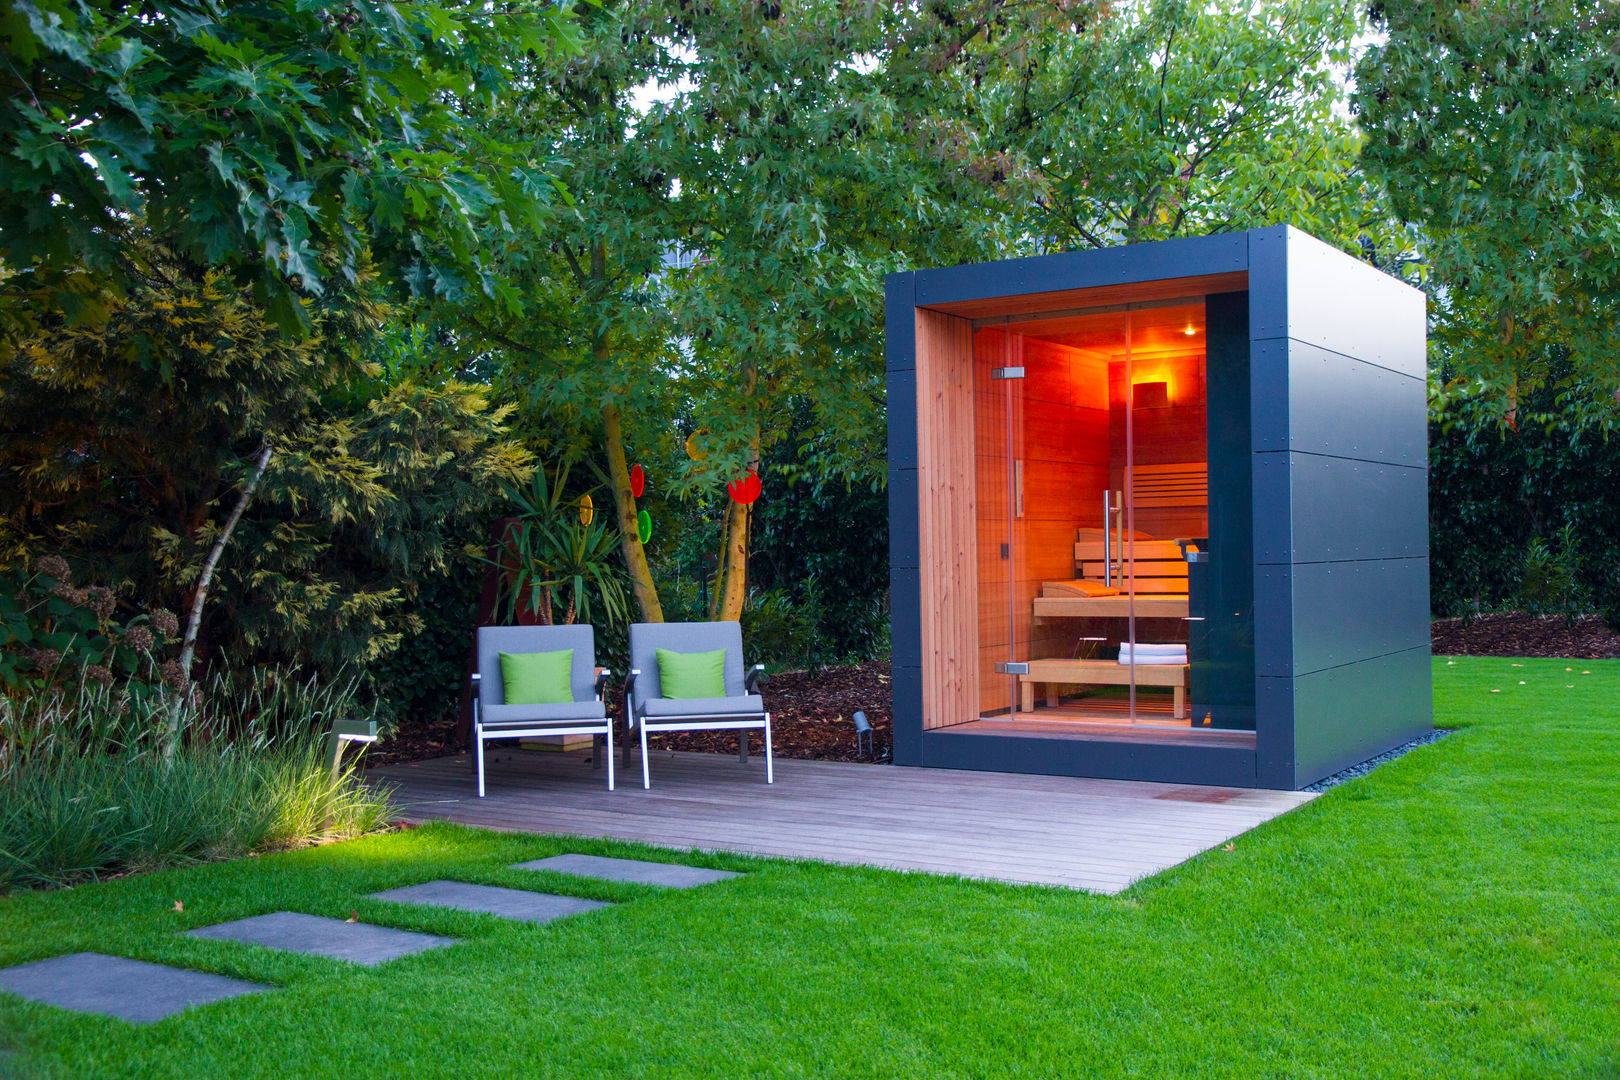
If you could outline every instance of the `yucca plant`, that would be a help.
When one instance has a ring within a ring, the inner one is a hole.
[[[618,562],[619,534],[593,513],[581,513],[584,497],[563,501],[570,466],[561,464],[555,477],[548,477],[545,468],[535,468],[529,489],[507,488],[507,495],[521,512],[506,530],[500,556],[492,562],[510,576],[504,600],[507,621],[515,623],[524,611],[542,624],[624,620],[627,609],[624,576]]]

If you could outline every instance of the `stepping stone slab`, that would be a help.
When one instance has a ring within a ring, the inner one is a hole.
[[[277,912],[191,930],[189,936],[211,939],[255,943],[266,947],[322,956],[372,966],[400,957],[455,944],[456,939],[422,933],[291,912]]]
[[[387,901],[445,907],[471,912],[486,913],[506,918],[544,923],[556,919],[608,906],[606,902],[507,888],[441,880],[371,894],[370,898]]]
[[[689,888],[742,876],[738,873],[680,865],[577,854],[564,854],[558,856],[516,864],[513,869],[554,871],[578,876],[676,888]]]
[[[75,1011],[101,1014],[137,1023],[153,1022],[192,1006],[271,989],[266,986],[232,978],[92,952],[83,952],[0,969],[0,988],[30,1000]]]

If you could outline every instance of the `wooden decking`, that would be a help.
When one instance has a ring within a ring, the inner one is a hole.
[[[775,785],[763,783],[763,761],[756,753],[745,766],[733,756],[653,751],[653,789],[639,787],[639,760],[620,774],[619,790],[609,793],[602,773],[590,768],[588,754],[496,750],[488,761],[487,798],[477,799],[466,755],[372,770],[369,779],[398,785],[396,799],[410,821],[441,819],[491,828],[624,839],[672,847],[721,850],[1117,892],[1132,882],[1183,861],[1311,799],[1310,794],[777,759]]]

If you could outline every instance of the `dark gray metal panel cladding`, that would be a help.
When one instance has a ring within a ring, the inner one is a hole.
[[[1289,459],[1292,476],[1292,552],[1284,552],[1283,561],[1310,562],[1424,557],[1428,556],[1427,473],[1425,468],[1383,464],[1306,454],[1266,456]],[[1280,463],[1273,460],[1268,467],[1279,467]]]
[[[1257,407],[1289,417],[1285,430],[1268,429],[1265,440],[1256,444],[1257,450],[1292,450],[1420,467],[1426,463],[1427,409],[1427,381],[1297,341],[1282,339],[1256,343],[1257,362],[1264,371]]]
[[[890,572],[891,642],[892,663],[897,666],[921,666],[920,628],[920,572],[914,568],[892,568]],[[898,697],[898,689],[893,692]]]
[[[1294,788],[1293,695],[1295,680],[1291,677],[1257,677],[1256,682],[1257,724],[1257,786],[1271,788]]]
[[[1251,338],[1256,341],[1285,337],[1287,333],[1287,249],[1288,229],[1284,225],[1252,230],[1247,233]]]
[[[923,765],[921,746],[922,727],[921,676],[920,667],[894,664],[891,668],[891,682],[893,698],[892,715],[893,760],[895,765]]]
[[[1296,719],[1295,771],[1287,787],[1302,787],[1423,734],[1432,728],[1432,667],[1429,646],[1414,649],[1300,677],[1293,681],[1293,702]]]
[[[1191,784],[1239,787],[1255,787],[1255,752],[1244,747],[1200,745],[1108,742],[1089,740],[953,733],[948,728],[921,733],[921,764],[932,767]]]
[[[912,271],[887,275],[885,279],[885,335],[886,371],[915,370],[915,305],[913,300],[915,275]]]
[[[918,568],[920,564],[918,473],[915,469],[892,469],[888,470],[888,496],[890,535],[890,568]]]
[[[1284,337],[1287,327],[1287,228],[1277,226],[1248,231],[1250,320],[1250,390],[1251,448],[1286,443],[1288,418],[1286,406],[1287,366],[1264,347],[1269,340]],[[1264,561],[1267,548],[1286,550],[1290,546],[1291,492],[1286,470],[1268,470],[1262,465],[1272,454],[1254,453],[1252,465],[1252,529],[1256,563]],[[1255,569],[1254,624],[1256,673],[1291,667],[1293,643],[1290,589],[1269,587],[1258,564]],[[1293,717],[1286,698],[1261,693],[1267,681],[1257,677],[1255,709],[1258,762],[1292,758]]]
[[[1256,598],[1274,589],[1290,591],[1292,600],[1293,644],[1292,664],[1287,667],[1273,662],[1259,668],[1259,674],[1269,676],[1298,676],[1424,645],[1429,639],[1428,608],[1428,561],[1426,557],[1355,562],[1297,564],[1292,567],[1269,565],[1258,568]]]
[[[920,271],[916,275],[916,307],[971,300],[1242,271],[1247,268],[1246,234],[1238,233],[1157,242]]]
[[[886,378],[886,402],[888,433],[888,463],[890,469],[915,469],[918,463],[917,390],[916,372],[912,370],[888,372]]]
[[[1287,275],[1288,337],[1368,362],[1419,379],[1426,379],[1426,294],[1302,232],[1289,228],[1287,234]]]
[[[1253,455],[1254,537],[1256,565],[1286,563],[1289,559],[1293,544],[1292,513],[1292,454],[1285,452],[1266,452]]]

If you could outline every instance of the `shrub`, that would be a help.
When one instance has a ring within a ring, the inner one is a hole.
[[[1560,531],[1556,547],[1540,537],[1532,537],[1525,554],[1520,582],[1513,601],[1520,611],[1539,616],[1562,615],[1571,626],[1577,616],[1586,613],[1590,607],[1589,594],[1581,578],[1581,565],[1576,537],[1572,526],[1567,524]]]
[[[38,559],[33,574],[16,568],[4,575],[0,591],[0,692],[11,694],[37,692],[65,683],[92,681],[108,686],[121,684],[134,694],[152,693],[163,676],[163,655],[178,639],[178,618],[168,611],[141,613],[121,621],[115,618],[120,604],[113,591],[100,585],[74,586],[66,560],[54,555]]]

